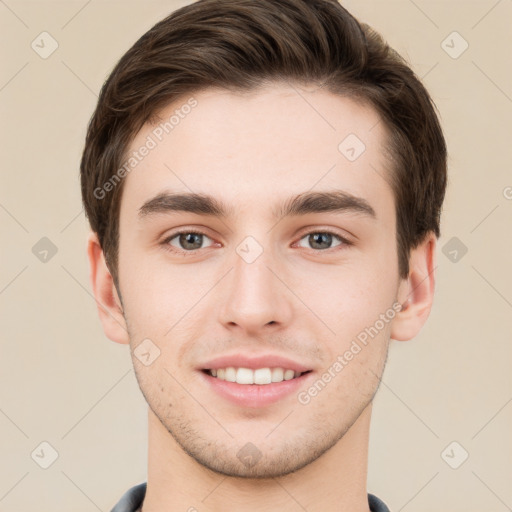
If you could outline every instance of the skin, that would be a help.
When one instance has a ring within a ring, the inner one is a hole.
[[[432,233],[411,253],[409,278],[399,279],[394,198],[386,176],[391,172],[384,155],[385,128],[374,109],[314,87],[275,83],[244,94],[212,89],[193,94],[199,104],[126,177],[120,212],[119,297],[95,233],[90,233],[88,243],[91,282],[105,334],[113,341],[130,345],[137,381],[149,405],[148,485],[143,512],[170,510],[233,511],[369,511],[366,487],[369,432],[372,401],[385,365],[390,339],[405,341],[416,336],[429,315],[433,300],[436,238]],[[395,301],[405,306],[307,406],[298,402],[295,392],[267,408],[239,408],[206,387],[195,367],[200,363],[224,353],[278,353],[307,364],[319,378],[346,350],[357,335],[392,307]],[[271,211],[290,197],[310,190],[327,191],[340,188],[367,200],[376,212],[376,219],[355,212],[325,212],[275,219]],[[138,219],[138,210],[144,202],[163,191],[202,192],[223,200],[234,212],[224,219],[188,213],[168,213]],[[206,233],[201,248],[193,254],[172,253],[165,247],[185,250],[177,238],[164,242],[178,228],[194,228]],[[363,154],[351,163],[337,148],[348,134],[355,133],[367,146]],[[249,265],[235,249],[250,234],[263,247],[263,253]],[[346,246],[333,236],[331,249],[318,249],[306,235],[328,230],[354,242]],[[132,352],[147,337],[160,351],[160,355],[147,367]],[[253,467],[244,466],[236,453],[250,441],[263,456]],[[145,125],[131,143],[130,150],[139,149],[155,126]],[[159,115],[166,120],[186,99],[165,108]]]

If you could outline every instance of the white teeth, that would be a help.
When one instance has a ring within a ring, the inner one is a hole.
[[[236,379],[232,381],[235,382],[235,381],[240,384],[254,384],[254,371],[250,369],[244,368],[238,368],[238,370],[236,370]],[[234,367],[233,370],[235,370]]]
[[[237,373],[235,368],[233,367],[229,367],[225,369],[225,380],[231,382],[236,382],[237,377]]]
[[[296,373],[292,370],[286,370],[284,373],[284,380],[290,380],[294,378],[295,374]]]
[[[290,380],[300,376],[302,372],[296,372],[290,369],[276,368],[261,368],[254,370],[247,368],[242,368],[229,367],[215,370],[209,370],[210,375],[219,379],[240,384],[255,384],[262,385]]]
[[[284,381],[284,372],[283,368],[273,368],[272,371],[272,382],[281,382],[283,379]]]
[[[261,368],[263,369],[258,369],[254,371],[254,384],[268,384],[272,382],[271,374],[271,370],[268,368]]]

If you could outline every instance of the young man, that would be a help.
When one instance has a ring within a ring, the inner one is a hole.
[[[129,344],[138,383],[148,405],[149,438],[148,481],[130,489],[112,510],[116,512],[211,511],[276,511],[383,512],[389,508],[366,490],[369,432],[372,402],[384,369],[390,340],[409,340],[418,333],[428,317],[433,300],[436,244],[446,183],[446,146],[431,98],[405,62],[371,28],[358,22],[335,0],[203,0],[177,10],[146,33],[121,59],[104,85],[89,128],[81,166],[82,196],[91,228],[88,244],[90,276],[105,334],[115,342]]]

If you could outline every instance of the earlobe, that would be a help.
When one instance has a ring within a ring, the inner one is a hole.
[[[124,344],[129,344],[129,337],[121,303],[110,272],[106,264],[103,252],[98,239],[97,234],[91,231],[87,238],[87,253],[89,264],[89,276],[94,296],[97,304],[99,316],[106,336],[113,341]]]
[[[437,239],[431,232],[420,245],[411,251],[409,262],[409,276],[401,282],[398,293],[398,300],[402,305],[402,309],[395,317],[392,322],[390,338],[400,341],[406,341],[415,337],[419,332],[429,316],[432,306],[435,288],[436,248]]]

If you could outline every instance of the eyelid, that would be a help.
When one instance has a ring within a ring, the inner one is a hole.
[[[339,230],[333,227],[313,225],[315,226],[307,226],[299,231],[300,240],[309,234],[316,233],[327,233],[338,237],[345,242],[352,244],[356,242],[353,240],[358,238],[345,230]]]

